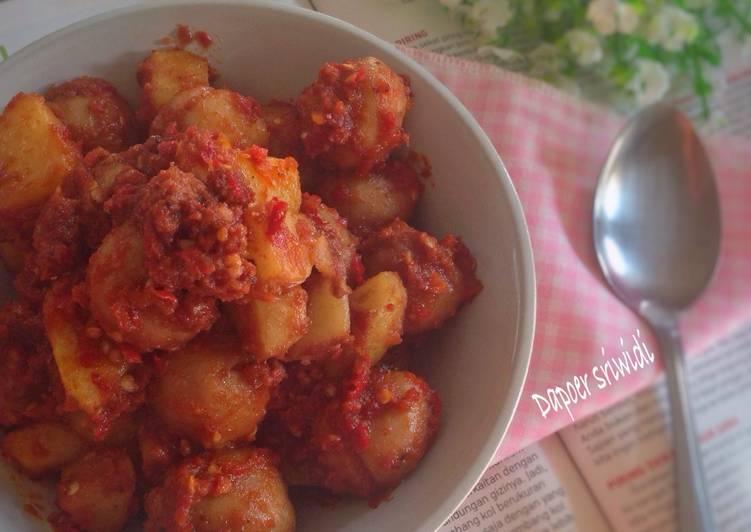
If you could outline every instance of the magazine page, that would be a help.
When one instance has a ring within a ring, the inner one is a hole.
[[[639,532],[677,530],[668,401],[665,384],[661,382],[635,396],[561,431],[560,436],[589,487],[615,529]],[[751,326],[747,326],[709,349],[704,355],[693,358],[690,363],[691,395],[699,429],[705,470],[717,528],[723,531],[751,531],[751,411],[748,407],[751,402]]]
[[[558,436],[553,435],[514,454],[489,468],[481,480],[439,531],[450,532],[480,531],[485,532],[507,531],[574,532],[578,530],[608,531],[609,526],[581,477]]]

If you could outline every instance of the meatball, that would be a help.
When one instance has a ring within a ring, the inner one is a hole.
[[[101,449],[90,452],[77,461],[63,469],[57,490],[58,496],[58,505],[77,526],[89,532],[115,532],[121,530],[134,509],[135,474],[132,462],[127,453],[121,449]]]
[[[148,283],[143,236],[134,221],[117,227],[108,234],[97,251],[90,258],[86,274],[90,303],[90,311],[96,320],[113,340],[129,342],[142,351],[157,349],[175,349],[185,344],[200,332],[208,329],[218,319],[218,310],[214,299],[209,297],[197,297],[186,294],[175,295],[161,291]]]
[[[396,220],[364,241],[361,252],[368,277],[384,271],[393,271],[399,274],[407,290],[408,298],[404,332],[408,335],[419,334],[439,327],[448,319],[454,315],[459,307],[477,295],[482,286],[475,276],[476,262],[466,247],[454,235],[448,235],[439,241],[426,233],[416,230],[400,220]]]
[[[238,532],[291,532],[295,527],[295,511],[287,496],[287,491],[270,453],[264,449],[243,448],[235,450],[207,453],[187,459],[171,470],[163,484],[149,492],[146,498],[146,510],[148,517],[144,527],[146,532],[177,531],[216,532],[230,530]]]
[[[261,109],[257,102],[251,98],[230,90],[207,87],[197,87],[179,93],[162,108],[152,122],[150,130],[151,134],[163,134],[175,127],[179,130],[184,130],[193,125],[201,129],[222,133],[236,148],[247,148],[253,145],[268,146],[269,136],[265,122],[261,115]]]
[[[281,376],[273,369],[264,363],[242,363],[243,352],[238,340],[231,337],[210,336],[198,338],[182,349],[170,354],[166,359],[166,367],[154,383],[151,393],[152,404],[155,412],[173,432],[191,439],[208,448],[218,448],[235,441],[248,441],[254,438],[257,426],[265,414],[270,391]]]
[[[364,172],[386,159],[392,149],[409,139],[402,127],[404,117],[410,105],[411,93],[407,79],[397,74],[381,61],[371,56],[338,63],[327,63],[322,67],[316,80],[302,92],[297,101],[297,106],[302,124],[303,140],[307,154],[327,168],[348,171]]]
[[[372,407],[369,444],[359,454],[366,468],[378,486],[394,486],[415,468],[427,449],[437,431],[440,413],[440,402],[436,393],[421,379],[412,373],[404,371],[388,371],[376,370],[371,378],[370,386],[371,402],[365,410]]]
[[[136,142],[138,135],[134,114],[125,100],[113,86],[105,80],[83,76],[51,87],[45,95],[49,106],[58,118],[67,126],[73,138],[81,144],[84,153],[96,147],[101,147],[112,152],[120,151]]]
[[[406,221],[410,219],[424,188],[416,172],[405,163],[394,160],[363,175],[338,174],[324,178],[318,190],[324,202],[337,210],[348,221],[349,229],[361,235],[376,230],[398,218]]]
[[[403,478],[415,468],[431,444],[438,427],[440,414],[440,402],[438,396],[422,379],[407,371],[394,371],[376,368],[369,377],[355,371],[352,380],[343,386],[340,395],[311,411],[307,410],[307,405],[298,405],[303,411],[314,415],[309,433],[292,444],[281,445],[285,452],[284,473],[290,484],[324,487],[336,494],[350,494],[365,498],[372,498],[384,495],[396,487]],[[293,407],[284,414],[289,422],[297,422]]]

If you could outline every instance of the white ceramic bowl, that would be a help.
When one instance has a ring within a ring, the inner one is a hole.
[[[433,531],[443,523],[479,479],[506,432],[521,393],[530,358],[535,316],[535,283],[529,236],[519,201],[507,173],[493,146],[468,112],[436,79],[392,46],[348,24],[314,12],[267,3],[206,1],[151,5],[125,9],[86,20],[55,33],[18,52],[0,66],[0,106],[4,106],[17,91],[44,91],[49,84],[84,74],[102,77],[112,82],[134,103],[138,93],[135,73],[137,64],[178,22],[207,31],[217,39],[207,54],[228,86],[263,101],[271,97],[294,97],[314,79],[322,62],[367,55],[376,56],[411,79],[415,100],[406,125],[415,149],[428,155],[433,165],[435,186],[428,187],[419,212],[419,225],[437,236],[451,231],[462,237],[479,262],[478,274],[485,285],[485,290],[436,336],[423,354],[417,369],[440,394],[443,401],[442,427],[437,440],[416,471],[395,491],[393,499],[372,510],[362,503],[345,503],[332,510],[302,503],[298,507],[299,531]],[[26,516],[11,485],[0,488],[0,530],[37,530],[44,525]]]

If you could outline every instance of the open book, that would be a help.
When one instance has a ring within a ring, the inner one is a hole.
[[[677,529],[669,412],[665,383],[661,382],[604,411],[581,421],[511,456],[488,469],[473,491],[442,528],[440,532],[460,532],[609,530],[643,532],[669,532]],[[699,429],[706,475],[717,529],[723,531],[751,531],[751,371],[751,325],[747,325],[689,362],[692,396]]]

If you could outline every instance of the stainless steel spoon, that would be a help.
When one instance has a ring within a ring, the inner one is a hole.
[[[680,527],[681,532],[714,531],[695,427],[688,394],[684,355],[677,322],[677,314],[692,304],[703,291],[711,278],[719,255],[720,233],[720,210],[713,172],[704,148],[687,118],[677,110],[663,105],[656,105],[645,110],[629,122],[614,144],[601,174],[595,196],[593,217],[595,246],[599,262],[606,278],[617,295],[651,324],[659,341],[665,366],[672,413],[675,469]]]

